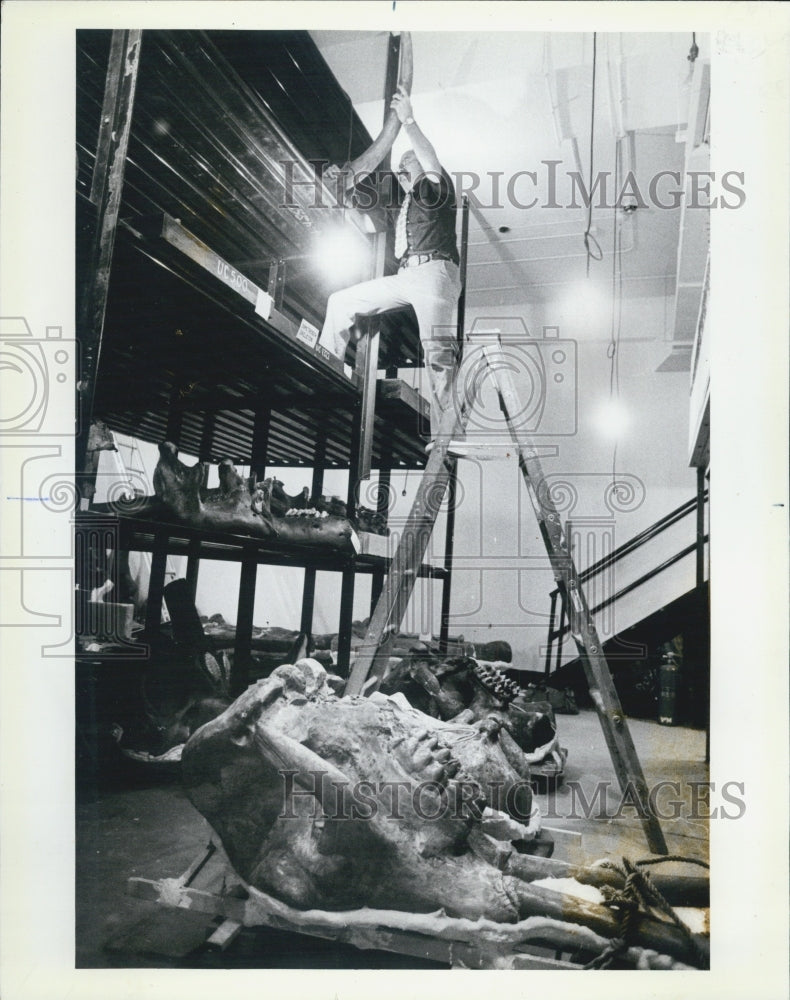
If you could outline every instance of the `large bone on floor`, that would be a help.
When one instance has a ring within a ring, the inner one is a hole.
[[[519,877],[504,851],[485,856],[486,837],[481,822],[486,797],[475,775],[464,774],[459,760],[465,743],[489,738],[476,729],[455,727],[429,718],[386,696],[338,699],[328,690],[325,672],[316,662],[308,660],[282,668],[244,693],[227,711],[191,736],[181,758],[187,795],[217,831],[232,863],[245,882],[299,909],[342,910],[370,907],[420,913],[442,909],[450,916],[510,923],[531,915],[578,923],[607,938],[619,936],[621,920],[611,909],[528,884]],[[643,914],[632,919],[634,942],[687,962],[697,954],[680,929]],[[448,729],[457,736],[452,750]],[[491,758],[500,751],[492,741]]]

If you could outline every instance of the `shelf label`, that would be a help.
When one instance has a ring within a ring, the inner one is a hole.
[[[311,348],[315,347],[318,341],[319,331],[317,327],[310,323],[306,319],[302,319],[301,323],[296,334],[296,338],[307,345]]]
[[[327,349],[320,344],[317,344],[315,348],[315,353],[322,361],[338,371],[343,371],[343,362]]]
[[[255,313],[260,316],[265,320],[270,320],[273,304],[273,298],[267,292],[262,289],[258,288],[255,306]]]
[[[248,301],[255,303],[256,295],[260,295],[260,290],[257,285],[233,267],[177,221],[165,213],[163,219],[161,235],[170,244],[209,272]]]
[[[297,329],[295,324],[275,307],[273,297],[230,265],[173,218],[164,213],[160,236],[170,244],[253,304],[255,313],[270,325],[279,334],[302,343],[315,352],[316,356],[325,364],[353,381],[353,372],[345,367],[343,362],[318,343],[320,330],[304,319]]]

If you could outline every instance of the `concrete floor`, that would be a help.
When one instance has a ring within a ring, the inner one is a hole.
[[[570,831],[581,835],[581,862],[624,855],[635,861],[650,855],[642,823],[621,793],[597,715],[594,711],[583,711],[577,716],[557,715],[560,743],[569,750],[564,779],[555,791],[537,792],[545,827]],[[708,860],[708,823],[694,816],[703,810],[692,806],[692,783],[708,781],[708,767],[705,761],[705,731],[680,727],[666,727],[653,722],[631,719],[628,724],[649,790],[657,786],[656,804],[666,818],[660,821],[670,854]],[[567,851],[580,849],[573,840],[557,845]],[[658,785],[668,781],[680,783],[679,795],[673,787]],[[598,786],[603,788],[603,807],[595,797]],[[584,816],[583,799],[591,804],[590,816]]]
[[[212,838],[209,826],[183,795],[175,773],[128,773],[102,788],[81,785],[76,810],[76,964],[78,968],[174,967],[179,968],[441,968],[433,963],[382,952],[366,952],[314,938],[258,928],[244,930],[225,952],[209,951],[204,943],[218,921],[184,910],[171,910],[127,894],[127,880],[134,876],[154,879],[179,876]],[[641,823],[627,804],[615,819],[621,796],[596,714],[585,710],[576,716],[557,716],[561,742],[569,751],[564,782],[555,790],[537,794],[546,826],[558,830],[555,856],[577,861],[626,856],[635,861],[649,855]],[[682,783],[680,797],[669,790],[658,799],[661,807],[671,814],[670,798],[686,801],[675,809],[679,816],[661,822],[670,853],[708,860],[708,823],[689,816],[690,782],[707,780],[704,732],[631,719],[629,725],[649,787],[665,779]],[[592,816],[579,815],[582,796],[592,802],[598,783],[604,783],[604,796],[594,806]],[[214,859],[216,880],[222,877],[222,858]]]

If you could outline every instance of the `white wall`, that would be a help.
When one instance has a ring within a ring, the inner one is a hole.
[[[599,409],[609,398],[610,360],[607,356],[609,317],[567,307],[567,303],[524,308],[523,317],[531,335],[541,338],[544,326],[560,326],[559,335],[577,355],[578,419],[576,432],[567,436],[533,435],[535,445],[557,452],[542,459],[544,475],[557,485],[561,517],[578,523],[589,520],[584,533],[597,543],[598,550],[579,554],[579,569],[598,558],[604,534],[617,546],[693,496],[696,488],[695,472],[686,466],[686,439],[688,431],[688,373],[656,373],[655,369],[669,353],[666,324],[669,316],[664,298],[624,300],[619,356],[620,402],[629,422],[619,438],[615,462],[614,441],[598,424]],[[451,630],[474,640],[505,637],[514,648],[514,658],[526,669],[540,669],[551,592],[554,582],[521,477],[512,457],[490,462],[461,462],[458,470],[465,500],[457,516],[456,556],[466,558],[454,577]],[[694,520],[690,517],[671,533],[651,544],[649,559],[653,566],[694,540]],[[629,624],[655,609],[661,598],[654,587],[629,597]],[[650,567],[632,562],[617,572],[613,585],[619,588]],[[553,408],[548,397],[543,426],[555,421],[559,430],[570,426]],[[625,489],[621,502],[613,504],[610,494],[613,466]],[[680,566],[670,587],[687,589],[688,571]],[[473,327],[476,315],[492,315],[493,309],[476,310],[471,306],[468,327]],[[520,379],[523,390],[530,393],[528,379]]]
[[[531,336],[541,338],[544,326],[557,326],[568,356],[576,353],[576,396],[552,394],[550,357],[546,354],[547,401],[534,443],[550,452],[541,460],[547,480],[555,485],[562,518],[575,523],[598,548],[577,554],[579,569],[600,557],[604,536],[618,546],[695,494],[695,471],[687,467],[688,373],[655,373],[669,351],[667,302],[662,298],[624,300],[619,357],[620,400],[629,420],[617,443],[598,425],[599,409],[608,400],[611,362],[607,356],[610,317],[570,305],[567,299],[554,304],[526,305],[521,310],[468,306],[467,329],[483,318],[507,331],[520,318]],[[517,662],[527,669],[540,669],[553,579],[513,451],[505,448],[497,461],[466,460],[459,463],[459,502],[456,517],[455,554],[457,567],[453,578],[450,631],[477,642],[499,637],[511,642]],[[303,570],[263,566],[259,568],[254,620],[256,626],[274,625],[299,628]],[[239,566],[205,560],[198,578],[197,603],[201,614],[221,613],[229,623],[236,620]],[[410,632],[439,631],[441,590],[437,583],[420,583],[402,626]],[[653,610],[662,599],[664,583],[674,591],[689,584],[689,559],[660,582],[633,595],[619,612],[632,622]],[[339,612],[340,574],[318,574],[314,631],[336,631]],[[394,506],[390,521],[395,529],[407,517],[420,477],[419,471],[393,473]],[[694,539],[694,520],[690,518],[652,544],[645,556],[654,566]],[[271,469],[291,494],[310,484],[311,470]],[[370,579],[361,575],[357,581],[354,618],[369,615]],[[612,584],[618,588],[649,568],[637,556],[622,566]],[[333,469],[325,474],[324,493],[346,496],[347,473]],[[490,387],[484,387],[482,427],[490,433],[498,410]],[[445,520],[440,515],[428,554],[431,561],[443,561]],[[626,493],[613,511],[610,493],[613,465]],[[150,483],[157,456],[154,445],[140,446]],[[537,387],[526,375],[515,377],[526,399]],[[401,376],[419,385],[423,371],[403,371]],[[186,560],[170,560],[172,573],[184,573]],[[578,407],[575,424],[567,409],[572,398]],[[544,430],[574,430],[563,436],[539,433]],[[196,459],[181,455],[189,465]],[[480,436],[473,426],[469,437]]]

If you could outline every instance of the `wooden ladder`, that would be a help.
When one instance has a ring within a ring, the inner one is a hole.
[[[497,337],[468,337],[464,359],[456,372],[455,385],[464,387],[464,394],[454,393],[455,404],[445,412],[408,518],[404,526],[385,583],[352,668],[345,692],[347,696],[369,694],[377,689],[385,673],[393,640],[403,620],[456,459],[448,456],[449,443],[464,432],[482,382],[481,371],[493,378],[503,416],[518,454],[518,461],[557,583],[567,593],[570,625],[623,797],[638,810],[650,851],[660,855],[669,852],[658,820],[651,808],[646,782],[588,604],[558,514],[548,490],[540,488],[544,478],[540,462],[526,430],[518,424],[518,414],[525,412]]]

